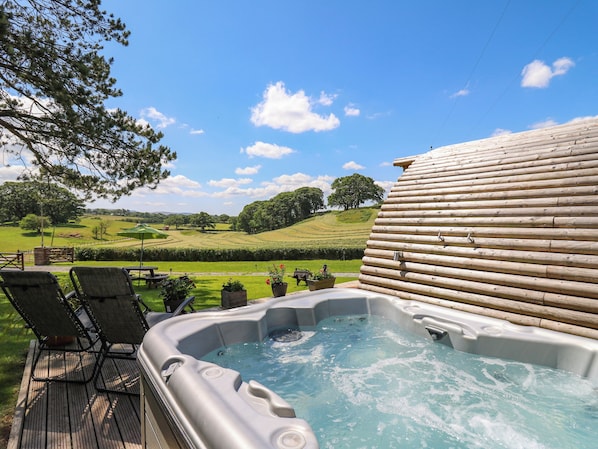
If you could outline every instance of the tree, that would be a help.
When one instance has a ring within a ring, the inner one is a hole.
[[[187,220],[187,219],[185,215],[179,214],[171,214],[173,215],[169,215],[164,221],[164,225],[165,224],[169,226],[175,225],[175,229],[178,229],[180,225],[186,224]]]
[[[301,220],[306,218],[320,210],[324,208],[323,193],[321,189],[313,187],[302,187],[293,192],[298,215]]]
[[[47,218],[33,214],[28,214],[20,221],[19,225],[22,229],[27,230],[31,230],[35,231],[40,235],[42,228],[49,226],[48,225]]]
[[[346,210],[359,207],[362,204],[368,201],[372,201],[378,203],[382,201],[385,192],[383,188],[375,184],[374,180],[370,177],[367,177],[356,173],[350,176],[338,178],[334,180],[331,186],[334,191],[328,198],[328,205],[332,207],[342,207]]]
[[[68,190],[55,184],[35,181],[26,181],[24,182],[6,182],[0,186],[0,218],[4,221],[19,221],[28,214],[43,215],[49,218],[53,225],[66,223],[70,220],[76,220],[84,214],[84,205],[81,200]]]
[[[205,212],[201,212],[190,217],[190,224],[201,228],[201,232],[205,232],[205,228],[215,228],[215,221],[212,216]]]
[[[246,206],[236,219],[234,229],[244,231],[248,233],[255,233],[287,227],[307,218],[313,213],[323,208],[323,193],[321,189],[317,188],[304,187],[291,192],[283,192],[266,201],[257,201]]]
[[[126,47],[129,32],[120,20],[100,9],[100,1],[62,0],[5,0],[0,3],[0,149],[14,160],[33,160],[26,168],[31,175],[40,172],[46,178],[83,192],[86,200],[96,197],[116,199],[140,186],[154,187],[170,173],[161,166],[177,157],[168,147],[157,145],[163,136],[119,109],[106,108],[106,101],[121,96],[122,92],[115,87],[116,80],[110,76],[112,60],[102,56],[104,42],[114,41]]]

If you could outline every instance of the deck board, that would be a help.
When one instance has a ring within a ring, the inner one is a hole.
[[[141,448],[140,406],[138,397],[96,392],[92,382],[81,384],[57,382],[43,382],[31,380],[31,367],[37,346],[36,341],[31,342],[15,410],[10,437],[7,449],[51,449],[55,448],[136,449]],[[84,375],[89,375],[93,368],[94,358],[87,354],[82,356],[53,353],[50,357],[43,355],[36,368],[36,376],[43,376],[47,374],[79,379]],[[139,374],[135,361],[119,361],[106,361],[108,377],[114,377],[113,383],[117,384],[120,379],[126,381],[128,390],[139,391]]]

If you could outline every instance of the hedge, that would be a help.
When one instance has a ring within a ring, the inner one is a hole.
[[[149,248],[144,250],[143,261],[188,261],[211,262],[242,261],[298,260],[326,259],[331,260],[348,260],[361,259],[364,254],[364,248],[320,247],[322,248],[299,248],[223,249],[177,248]],[[93,247],[95,248],[75,248],[75,259],[79,261],[128,261],[140,259],[140,249],[104,248]]]

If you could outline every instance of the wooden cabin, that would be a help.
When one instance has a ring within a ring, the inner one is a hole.
[[[405,168],[381,208],[368,241],[359,278],[361,288],[394,295],[402,299],[420,301],[508,320],[513,323],[540,327],[598,339],[598,117],[553,127],[505,135],[437,148],[416,157],[395,160],[395,165]]]

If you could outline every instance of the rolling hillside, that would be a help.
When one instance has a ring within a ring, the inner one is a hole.
[[[356,210],[339,212],[335,211],[326,213],[310,218],[288,228],[251,235],[240,232],[214,230],[203,233],[194,228],[168,229],[169,238],[162,240],[145,240],[145,247],[154,247],[158,246],[197,248],[254,248],[311,246],[326,247],[344,246],[349,247],[364,247],[368,238],[378,211],[377,209],[364,208]],[[79,224],[58,227],[54,230],[46,230],[44,237],[44,246],[96,246],[133,247],[139,245],[139,240],[123,238],[115,235],[121,230],[135,225],[118,217],[106,216],[102,218],[110,223],[107,234],[102,241],[93,239],[91,230],[97,223],[98,217],[84,217]],[[28,251],[41,244],[41,236],[17,227],[0,226],[0,252]]]

